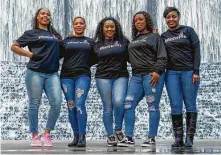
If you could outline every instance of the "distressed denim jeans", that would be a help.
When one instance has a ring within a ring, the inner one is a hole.
[[[142,76],[140,75],[133,75],[130,80],[129,83],[124,105],[125,107],[125,135],[128,136],[133,137],[134,135],[135,114],[135,110],[138,104],[143,98],[145,96],[149,111],[149,132],[148,136],[152,137],[157,135],[160,117],[160,112],[159,105],[161,97],[164,84],[164,78],[165,74],[163,73],[162,73],[159,81],[155,86],[151,86],[149,83],[152,77],[148,74]]]
[[[70,79],[62,78],[61,80],[62,88],[65,98],[67,102],[68,111],[68,115],[71,126],[74,133],[75,134],[86,134],[87,114],[85,105],[88,94],[90,87],[91,79],[90,77],[86,75],[82,75],[75,78],[68,78]]]

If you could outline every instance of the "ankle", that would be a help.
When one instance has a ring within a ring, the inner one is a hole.
[[[148,136],[148,139],[152,139],[155,140],[155,136]]]
[[[32,133],[32,138],[36,137],[37,135],[38,137],[38,133]]]
[[[45,128],[44,134],[50,134],[50,130],[46,129]]]

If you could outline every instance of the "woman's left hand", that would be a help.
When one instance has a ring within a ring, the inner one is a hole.
[[[199,75],[195,74],[194,73],[192,79],[193,83],[197,83],[199,80],[200,79]]]
[[[154,86],[159,80],[160,79],[160,75],[158,73],[154,72],[153,72],[149,74],[152,76],[150,77],[152,77],[149,83],[150,83],[150,85]]]

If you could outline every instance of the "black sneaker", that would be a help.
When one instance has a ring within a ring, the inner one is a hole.
[[[118,142],[117,145],[117,146],[124,147],[130,147],[135,145],[135,143],[133,137],[125,136],[122,141]]]
[[[112,136],[107,137],[107,140],[108,146],[117,146],[117,142],[116,137],[115,135],[110,135]]]
[[[116,131],[116,134],[115,132],[117,140],[118,142],[122,141],[125,136],[122,131]]]
[[[155,146],[156,145],[155,140],[154,138],[149,138],[141,144],[141,147],[146,147]]]

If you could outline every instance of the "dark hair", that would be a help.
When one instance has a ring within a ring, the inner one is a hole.
[[[180,13],[178,9],[174,7],[166,7],[163,13],[163,17],[166,18],[166,17],[170,12],[175,11],[177,13],[178,17],[180,17]]]
[[[148,31],[153,32],[153,24],[154,26],[153,21],[151,16],[148,12],[144,11],[140,11],[138,12],[134,15],[132,21],[133,19],[132,24],[132,40],[134,40],[136,38],[138,31],[135,26],[135,22],[134,19],[137,14],[141,14],[144,15],[146,23],[147,29]]]
[[[113,39],[113,40],[117,40],[118,41],[122,44],[124,45],[127,44],[127,39],[123,34],[123,32],[120,24],[115,18],[111,17],[107,17],[103,19],[98,23],[96,30],[94,39],[95,41],[99,41],[102,45],[105,43],[105,36],[103,34],[103,27],[105,22],[109,20],[113,21],[115,25],[116,29],[115,30],[115,35]]]
[[[73,18],[72,22],[74,23],[75,20],[79,18],[82,19],[85,24],[86,24],[86,22],[84,18],[80,16],[77,16]]]
[[[38,23],[37,16],[38,16],[40,11],[43,10],[48,10],[50,14],[51,14],[49,9],[45,8],[39,8],[36,12],[32,22],[32,28],[34,29],[38,29],[39,27],[38,28]],[[55,35],[58,39],[62,39],[61,35],[60,35],[52,25],[52,21],[50,19],[48,26],[47,27],[49,32]]]

